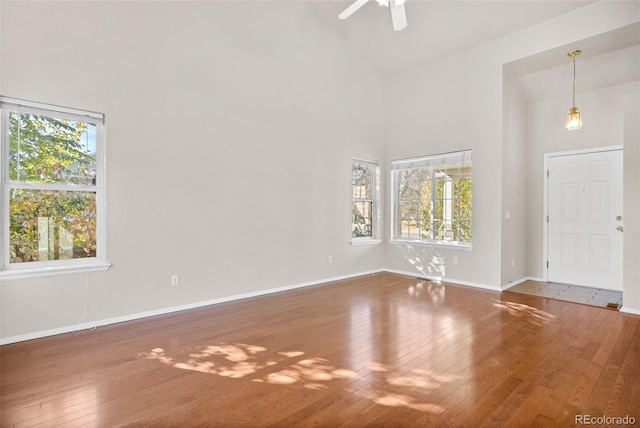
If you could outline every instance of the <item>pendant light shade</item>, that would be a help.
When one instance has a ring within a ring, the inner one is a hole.
[[[573,103],[569,113],[565,118],[565,126],[567,130],[574,130],[582,128],[582,114],[578,112],[575,104],[575,77],[576,73],[575,68],[575,61],[576,57],[581,53],[581,50],[576,50],[569,53],[568,52],[568,56],[572,57],[573,61],[573,84],[572,97]]]
[[[570,110],[569,114],[566,115],[565,120],[565,126],[567,130],[574,130],[582,128],[582,113],[578,112],[576,107],[574,105]]]

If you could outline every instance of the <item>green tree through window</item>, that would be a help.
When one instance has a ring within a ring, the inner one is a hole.
[[[403,239],[427,241],[470,243],[472,238],[472,166],[469,152],[458,153],[392,162],[394,189],[394,239]]]
[[[9,237],[3,265],[85,258],[95,258],[98,251],[98,192],[102,189],[95,184],[102,178],[97,176],[97,122],[63,112],[24,108],[17,106],[1,104],[3,111],[3,122],[9,130],[2,135],[9,140],[4,143],[7,157],[2,161],[7,167],[8,173],[3,184],[6,190],[4,204],[8,204],[8,230],[2,232]]]
[[[352,238],[374,238],[377,232],[376,228],[375,215],[377,200],[377,186],[378,166],[376,162],[357,160],[354,159],[352,165]]]

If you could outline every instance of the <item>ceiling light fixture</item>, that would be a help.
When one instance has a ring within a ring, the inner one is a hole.
[[[573,63],[573,103],[569,113],[565,118],[565,126],[567,130],[574,130],[582,128],[582,114],[578,112],[575,104],[575,64],[576,58],[581,52],[581,50],[575,50],[567,54],[568,56],[572,57]]]

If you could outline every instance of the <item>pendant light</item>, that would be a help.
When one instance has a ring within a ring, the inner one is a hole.
[[[581,113],[577,111],[575,104],[575,64],[576,58],[581,52],[581,50],[575,50],[567,54],[568,56],[572,57],[573,61],[573,103],[569,113],[565,118],[565,126],[567,130],[574,130],[582,128],[582,117]]]

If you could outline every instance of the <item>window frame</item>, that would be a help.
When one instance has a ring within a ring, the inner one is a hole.
[[[453,248],[467,250],[471,250],[473,246],[472,242],[473,238],[469,241],[455,241],[432,239],[412,238],[400,236],[399,223],[400,211],[399,194],[400,190],[399,186],[398,171],[408,170],[414,168],[443,166],[465,162],[471,162],[471,174],[473,174],[472,157],[472,149],[459,151],[425,156],[413,158],[397,160],[391,162],[391,195],[392,199],[391,204],[391,226],[390,224],[391,236],[389,242],[397,244],[407,243],[432,247],[438,247]],[[434,207],[438,200],[435,196],[435,186],[432,186],[432,190],[429,200]],[[469,220],[473,229],[473,201],[471,207],[471,216]],[[432,169],[432,180],[435,173]],[[457,221],[452,216],[452,221]],[[470,182],[473,183],[473,177]]]
[[[351,200],[350,202],[351,208],[350,212],[353,213],[353,204],[356,202],[371,201],[371,236],[353,237],[353,214],[351,214],[351,245],[374,244],[382,242],[381,236],[380,205],[380,167],[378,161],[370,160],[359,158],[353,158],[351,164],[351,170],[353,175],[353,167],[355,164],[366,165],[371,168],[371,198],[355,198],[353,190],[353,176],[352,174],[351,195]]]
[[[99,113],[0,96],[0,235],[2,244],[0,246],[0,279],[5,280],[22,279],[80,272],[106,271],[111,265],[107,263],[106,244],[106,178],[105,119],[103,114]],[[10,262],[10,189],[88,192],[95,192],[96,204],[96,256],[92,257],[15,263]],[[96,183],[91,185],[63,182],[45,183],[11,180],[9,174],[9,114],[12,110],[61,119],[66,119],[93,124],[96,128]]]

